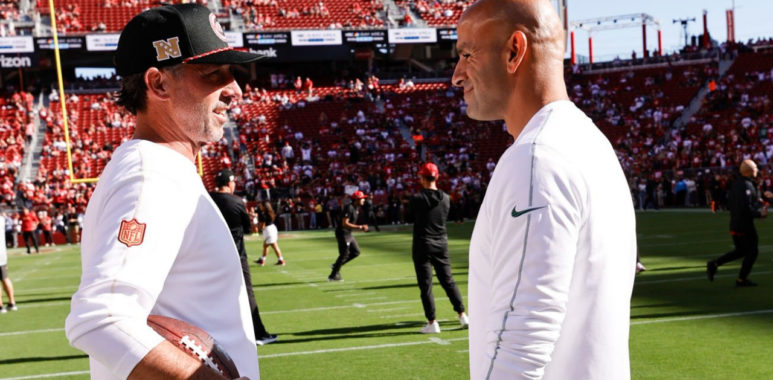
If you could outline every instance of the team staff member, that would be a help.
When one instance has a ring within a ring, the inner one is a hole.
[[[150,9],[134,17],[126,26],[120,36],[115,57],[117,73],[123,79],[118,103],[137,116],[134,138],[116,149],[89,203],[84,222],[81,284],[73,297],[65,328],[69,342],[89,355],[91,379],[219,379],[223,377],[177,348],[146,325],[148,314],[158,314],[187,321],[211,334],[231,357],[242,375],[254,380],[260,378],[249,304],[243,278],[232,275],[240,271],[238,255],[228,227],[206,190],[194,164],[194,160],[202,145],[222,138],[227,108],[243,94],[232,76],[230,64],[254,61],[259,55],[231,50],[214,14],[208,8],[194,4],[180,4]]]
[[[359,225],[355,224],[358,218],[359,209],[362,207],[367,197],[363,192],[358,190],[351,195],[352,202],[344,207],[338,215],[338,220],[335,232],[335,236],[338,244],[339,256],[335,263],[331,265],[332,271],[328,277],[328,281],[342,281],[340,270],[342,266],[360,255],[359,245],[352,235],[352,230],[360,230],[364,232],[368,232],[368,224]]]
[[[437,180],[439,176],[439,171],[435,163],[425,163],[419,170],[418,175],[423,189],[411,198],[408,219],[414,219],[413,233],[412,256],[423,307],[428,323],[420,332],[425,333],[440,333],[440,328],[436,319],[434,298],[432,290],[433,276],[433,268],[454,309],[457,313],[461,326],[466,327],[469,322],[460,292],[452,277],[447,238],[446,223],[450,207],[450,199],[448,195],[437,188]]]
[[[742,162],[739,169],[740,177],[733,183],[729,192],[728,207],[730,211],[730,232],[734,245],[734,249],[718,258],[707,262],[707,274],[709,281],[713,280],[719,266],[742,257],[743,261],[739,275],[735,283],[739,287],[746,287],[757,286],[757,283],[750,281],[748,277],[758,256],[758,237],[754,222],[754,218],[766,218],[768,211],[768,206],[761,199],[757,186],[754,181],[758,174],[758,168],[754,161],[747,159]]]
[[[470,243],[468,305],[471,316],[469,337],[471,379],[630,379],[628,345],[630,304],[635,270],[636,242],[634,210],[626,180],[611,144],[587,116],[568,100],[563,74],[564,32],[556,12],[550,0],[481,0],[469,7],[459,20],[457,47],[460,58],[451,81],[463,89],[468,116],[477,120],[503,120],[515,141],[499,159],[486,192]]]
[[[255,343],[260,346],[277,341],[277,336],[267,331],[261,319],[257,302],[254,295],[248,258],[244,242],[244,233],[250,234],[251,228],[251,216],[247,213],[243,200],[233,194],[235,189],[234,173],[228,169],[223,169],[215,176],[215,191],[210,193],[210,195],[220,211],[229,228],[238,253],[250,308],[255,339]]]

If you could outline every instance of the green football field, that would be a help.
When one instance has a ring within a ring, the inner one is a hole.
[[[356,234],[363,255],[342,268],[343,283],[329,283],[325,280],[337,252],[332,231],[291,232],[280,235],[280,243],[288,266],[275,267],[273,255],[265,267],[252,266],[253,282],[264,322],[271,333],[279,334],[279,342],[258,348],[263,379],[463,379],[468,377],[467,331],[459,328],[455,313],[440,286],[434,289],[442,333],[428,336],[417,332],[425,324],[410,256],[410,226],[386,226],[382,231]],[[741,262],[721,266],[714,283],[707,282],[704,262],[732,248],[727,228],[729,214],[700,211],[667,211],[638,213],[639,251],[648,270],[637,276],[633,297],[630,344],[633,379],[773,379],[773,222],[767,219],[757,223],[760,239],[760,256],[750,278],[761,285],[755,288],[734,288],[733,283]],[[9,268],[15,287],[19,311],[0,315],[0,379],[87,378],[88,363],[86,355],[68,345],[62,328],[69,309],[69,298],[78,286],[80,270],[79,250],[71,245],[44,249],[40,255],[26,256],[20,248],[11,250]],[[467,277],[467,250],[473,223],[448,225],[454,277],[466,299]],[[251,237],[247,248],[253,260],[260,254],[257,237]]]

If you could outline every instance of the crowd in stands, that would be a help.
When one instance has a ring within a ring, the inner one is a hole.
[[[385,25],[379,13],[384,10],[384,4],[379,0],[360,0],[349,2],[313,0],[223,0],[221,4],[233,14],[241,17],[247,30],[281,29],[298,28],[329,29],[379,27]]]
[[[185,0],[62,0],[57,2],[57,6],[54,13],[56,18],[57,32],[62,33],[112,32],[120,31],[127,22],[135,15],[149,8],[164,4],[185,2]],[[43,15],[48,16],[49,12],[48,0],[36,0],[36,11]],[[207,5],[206,0],[187,1]]]
[[[428,25],[435,26],[455,26],[462,13],[471,5],[476,1],[471,0],[396,0],[398,6],[412,10],[418,14]],[[410,19],[406,23],[410,25]]]
[[[247,89],[243,103],[232,110],[238,125],[238,144],[233,144],[238,154],[234,170],[244,178],[244,195],[250,201],[259,201],[267,198],[278,202],[279,222],[289,228],[300,226],[327,226],[334,218],[327,217],[340,208],[346,193],[359,189],[372,195],[373,213],[381,223],[404,223],[404,203],[417,186],[415,171],[422,151],[408,135],[414,127],[433,123],[430,115],[422,115],[422,111],[455,107],[447,102],[450,97],[458,99],[458,93],[448,89],[448,83],[380,85],[377,78],[371,77],[364,83],[358,79],[351,81],[340,81],[337,86],[314,88],[312,83],[297,78],[292,89]],[[447,190],[456,190],[459,194],[457,205],[469,196],[465,192],[480,192],[483,187],[480,173],[473,173],[469,166],[470,154],[463,154],[461,159],[449,152],[449,175],[443,179]],[[311,220],[311,210],[317,210],[325,218]],[[478,209],[470,206],[470,210],[459,209],[460,219],[461,213]]]

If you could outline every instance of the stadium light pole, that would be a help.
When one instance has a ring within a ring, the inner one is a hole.
[[[695,22],[696,20],[694,17],[692,18],[673,19],[673,24],[680,23],[681,25],[683,30],[684,40],[685,40],[684,47],[688,46],[688,41],[689,37],[687,29],[688,27],[688,23],[691,22]]]

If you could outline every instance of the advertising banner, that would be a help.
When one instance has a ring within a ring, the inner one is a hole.
[[[0,53],[33,53],[34,49],[33,38],[30,36],[15,36],[13,37],[0,37]]]
[[[88,51],[113,51],[117,49],[118,41],[121,34],[97,34],[93,35],[86,35],[86,45]]]
[[[388,29],[388,35],[389,43],[394,44],[423,43],[437,43],[437,32],[435,28],[405,28],[403,29]]]
[[[293,46],[317,46],[338,45],[342,45],[342,34],[340,30],[301,30],[299,31],[291,31],[291,41]]]

